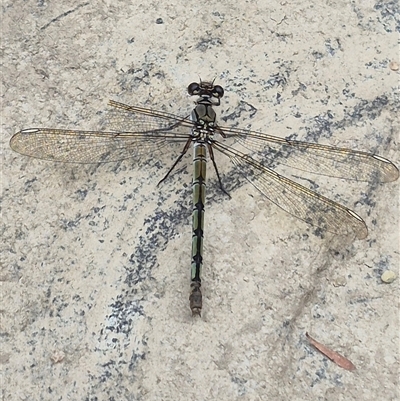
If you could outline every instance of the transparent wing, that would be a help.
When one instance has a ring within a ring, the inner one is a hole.
[[[342,235],[349,234],[353,234],[359,239],[367,238],[368,233],[367,228],[363,220],[355,213],[349,209],[331,200],[308,189],[299,184],[280,175],[259,163],[250,156],[226,146],[219,142],[213,142],[213,148],[218,150],[230,158],[230,159],[244,177],[268,199],[287,212],[311,225],[322,230]]]
[[[176,126],[189,128],[193,127],[193,122],[187,118],[183,118],[170,113],[134,106],[132,106],[110,100],[109,105],[113,107],[106,115],[106,118],[104,124],[106,131],[119,131],[147,132],[155,130],[165,130],[170,131]]]
[[[227,138],[233,138],[246,148],[259,154],[264,159],[269,160],[269,165],[277,163],[289,166],[298,169],[318,174],[347,179],[361,181],[387,182],[394,181],[399,177],[399,172],[395,165],[388,160],[384,158],[374,154],[343,148],[322,145],[299,141],[289,140],[261,133],[239,129],[219,127],[223,132]]]
[[[139,158],[144,155],[152,156],[152,153],[162,148],[168,143],[185,143],[190,136],[191,121],[187,119],[178,117],[171,114],[125,105],[121,103],[110,101],[111,106],[117,108],[109,114],[108,132],[33,128],[21,130],[11,138],[10,145],[13,150],[27,156],[54,161],[78,163],[102,163],[122,160],[129,158]]]

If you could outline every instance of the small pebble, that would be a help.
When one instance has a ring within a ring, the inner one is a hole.
[[[397,62],[393,61],[392,60],[389,64],[389,68],[394,71],[398,71],[399,69],[399,64]]]
[[[61,351],[54,351],[52,355],[51,354],[51,359],[54,364],[58,363],[62,361],[63,361],[64,357],[65,357],[65,353]]]
[[[389,284],[393,282],[396,278],[396,276],[395,272],[388,270],[381,275],[381,278],[382,282]]]
[[[342,276],[341,276],[334,278],[332,281],[333,286],[335,287],[346,286],[347,282],[346,278]]]

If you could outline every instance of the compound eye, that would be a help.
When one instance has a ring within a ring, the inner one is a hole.
[[[215,87],[214,85],[213,94],[215,95],[219,98],[222,98],[224,94],[224,90],[221,86],[217,85]]]
[[[194,82],[192,83],[188,86],[188,91],[189,95],[196,95],[198,92],[200,88],[200,85],[198,83]]]

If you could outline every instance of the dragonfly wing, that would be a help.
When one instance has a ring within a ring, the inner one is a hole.
[[[139,158],[144,155],[150,156],[168,143],[185,143],[191,134],[186,127],[184,133],[177,129],[173,131],[133,132],[107,132],[85,131],[38,128],[32,128],[19,131],[11,138],[10,145],[13,150],[21,154],[37,158],[61,162],[82,163],[103,163],[122,160],[130,158]]]
[[[355,213],[349,209],[321,195],[316,193],[260,164],[250,156],[215,141],[213,147],[229,157],[233,164],[237,166],[241,174],[258,190],[267,198],[285,211],[302,220],[322,230],[341,235],[353,234],[359,239],[367,238],[368,232],[367,228],[363,220]]]
[[[269,160],[270,164],[278,163],[306,171],[323,175],[359,181],[382,182],[386,182],[395,181],[399,176],[399,172],[395,165],[388,160],[380,156],[370,153],[343,148],[322,145],[299,141],[283,139],[275,136],[240,129],[220,127],[226,137],[235,139],[248,150],[255,151],[265,159]]]
[[[110,100],[110,105],[114,107],[107,115],[104,122],[105,132],[97,131],[86,131],[37,128],[26,129],[19,132],[11,138],[10,145],[13,150],[25,155],[42,159],[62,162],[85,163],[101,163],[117,161],[129,158],[139,158],[145,155],[152,156],[153,152],[157,151],[168,143],[181,143],[186,142],[190,136],[190,128],[194,125],[188,118],[181,118],[171,114],[123,104]]]
[[[189,128],[193,127],[193,123],[189,118],[181,117],[168,113],[135,106],[132,106],[110,100],[109,105],[114,107],[106,112],[105,120],[103,123],[106,131],[136,131],[169,130],[173,130],[176,126]]]

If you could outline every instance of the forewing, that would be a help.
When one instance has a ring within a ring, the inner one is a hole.
[[[113,107],[106,114],[105,120],[103,124],[105,131],[127,132],[148,132],[156,130],[166,130],[171,131],[176,126],[189,128],[189,132],[191,127],[193,127],[193,123],[189,118],[177,116],[173,114],[135,106],[127,105],[116,101],[110,100],[109,105]]]
[[[399,172],[395,165],[388,160],[375,154],[342,148],[284,139],[275,136],[239,129],[220,127],[227,138],[234,138],[239,143],[249,150],[254,151],[264,159],[268,165],[281,164],[313,173],[352,180],[376,182],[387,182],[394,181],[399,177]]]
[[[161,149],[168,143],[185,143],[190,136],[191,120],[177,117],[167,113],[157,112],[149,109],[137,108],[113,101],[109,103],[116,108],[110,112],[108,130],[104,132],[96,131],[64,130],[59,129],[37,128],[24,129],[17,133],[11,138],[10,145],[13,150],[27,156],[54,161],[78,163],[102,163],[122,160],[129,158],[140,158],[145,155],[152,157],[154,153]]]

